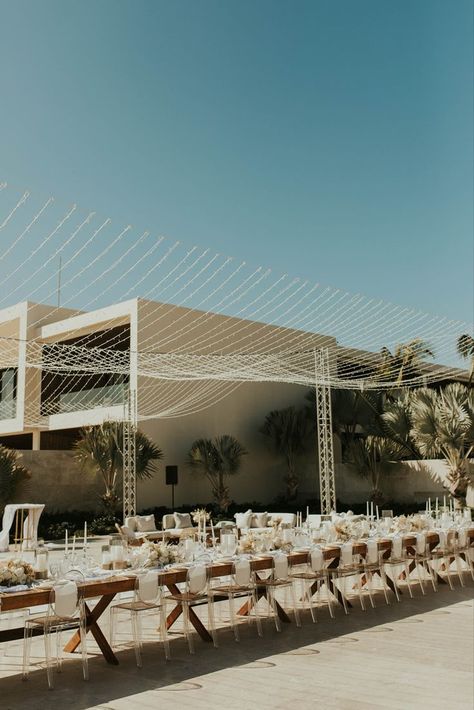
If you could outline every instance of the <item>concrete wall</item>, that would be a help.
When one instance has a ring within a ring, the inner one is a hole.
[[[447,471],[445,462],[437,460],[411,461],[394,464],[392,469],[385,477],[382,482],[382,490],[388,500],[394,500],[401,503],[424,503],[428,497],[434,498],[443,496],[446,492],[442,484]],[[339,463],[336,467],[336,487],[338,500],[349,503],[363,502],[367,500],[370,492],[370,487],[367,481],[356,474],[351,466]]]
[[[248,415],[244,423],[232,419],[229,413],[225,419],[216,412],[213,431],[197,416],[174,421],[163,421],[156,432],[156,422],[148,428],[158,435],[155,439],[166,453],[156,478],[138,484],[138,509],[171,504],[171,488],[166,486],[164,480],[165,464],[179,465],[179,484],[175,490],[175,505],[205,503],[211,500],[209,484],[189,471],[185,466],[185,454],[193,440],[200,436],[231,432],[239,438],[249,451],[241,472],[230,481],[231,495],[237,502],[257,501],[268,505],[275,497],[284,493],[283,466],[266,448],[257,430],[262,418],[260,408],[267,412],[273,405],[268,398],[263,398],[251,408],[245,391],[239,391],[236,411],[241,411],[240,406],[244,403],[249,406]],[[23,451],[21,460],[33,473],[25,491],[18,492],[17,501],[44,502],[49,511],[66,511],[72,509],[97,510],[99,497],[103,489],[100,478],[81,471],[71,451]],[[383,482],[383,489],[388,499],[403,503],[424,502],[428,498],[443,497],[443,486],[430,476],[430,471],[442,477],[446,469],[443,461],[414,461],[396,465]],[[336,487],[338,499],[347,505],[368,500],[369,488],[367,482],[356,475],[348,465],[336,464]],[[315,470],[315,453],[307,456],[301,465],[301,500],[318,497],[319,482]],[[288,392],[289,403],[295,393]],[[282,406],[281,399],[274,405]],[[474,472],[474,462],[470,465]]]
[[[32,472],[31,480],[27,481],[23,489],[18,491],[15,502],[22,502],[45,503],[47,512],[74,510],[97,510],[99,506],[99,496],[103,491],[100,478],[95,475],[83,472],[74,458],[74,451],[21,451],[21,463]]]
[[[159,474],[152,480],[141,483],[138,492],[138,506],[171,505],[171,488],[165,485],[165,465],[178,465],[179,482],[175,489],[175,501],[177,505],[195,501],[205,502],[211,499],[209,483],[186,467],[186,456],[194,440],[202,437],[209,438],[224,434],[230,434],[238,439],[249,453],[243,459],[241,470],[237,475],[229,479],[231,497],[237,501],[270,501],[284,492],[284,465],[268,447],[265,439],[259,432],[266,415],[273,409],[280,409],[287,406],[304,404],[305,387],[284,384],[274,385],[253,383],[239,385],[228,397],[206,410],[194,415],[170,419],[142,421],[139,426],[146,433],[162,448],[164,455]],[[316,465],[315,453],[301,462],[302,472],[302,487],[315,497],[319,484],[314,472]]]

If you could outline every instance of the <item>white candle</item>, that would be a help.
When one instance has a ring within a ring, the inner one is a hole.
[[[376,509],[376,517],[378,521],[379,519],[379,507],[377,504]]]
[[[426,499],[425,508],[425,513],[428,514],[428,502]]]
[[[68,552],[68,531],[66,528],[65,533],[65,554],[69,553]]]
[[[309,506],[307,506],[306,511],[306,521],[308,521],[309,513]]]
[[[446,508],[446,495],[444,495],[443,498],[443,508]]]
[[[367,501],[366,506],[366,517],[369,518],[369,501]]]
[[[374,516],[374,506],[373,501],[371,501],[370,512],[371,513],[370,516],[372,519]]]
[[[76,535],[75,533],[73,537],[72,550],[72,551],[73,556],[75,552],[76,540]]]
[[[87,522],[85,522],[84,525],[84,549],[86,548],[87,544]]]
[[[205,545],[206,543],[206,520],[204,515],[203,522],[203,541]]]
[[[438,497],[436,497],[435,505],[435,509],[436,519],[438,516],[439,510]]]
[[[216,545],[216,541],[214,528],[212,518],[210,522],[211,529],[212,543],[215,548]]]

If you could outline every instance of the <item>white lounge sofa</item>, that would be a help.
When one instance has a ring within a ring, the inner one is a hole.
[[[236,513],[234,516],[237,528],[242,531],[246,531],[250,530],[253,533],[264,532],[269,530],[276,522],[285,527],[294,527],[296,523],[296,515],[293,513],[279,513],[255,512],[249,510],[244,513]]]
[[[175,512],[170,514],[165,514],[162,519],[162,529],[165,534],[170,537],[180,537],[183,535],[187,535],[197,530],[197,526],[194,526],[191,517],[190,513],[179,513]]]
[[[131,541],[141,540],[140,539],[151,540],[162,539],[163,535],[162,531],[157,530],[154,515],[151,514],[146,516],[141,516],[139,515],[127,517],[123,526],[119,526],[121,534],[127,539]]]

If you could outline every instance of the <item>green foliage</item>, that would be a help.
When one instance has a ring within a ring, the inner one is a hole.
[[[299,478],[297,470],[298,457],[307,450],[314,431],[314,425],[308,417],[307,411],[303,409],[299,410],[292,406],[281,410],[273,410],[266,417],[260,431],[269,441],[275,452],[285,460],[287,471],[285,478],[288,499],[294,500],[298,495]]]
[[[462,334],[457,341],[457,350],[460,355],[465,359],[471,359],[469,375],[469,382],[470,384],[474,375],[474,337],[468,334]]]
[[[20,486],[32,477],[30,471],[19,463],[20,457],[17,451],[0,445],[0,506],[4,507],[8,503],[13,499]]]
[[[118,517],[117,517],[112,514],[107,514],[99,516],[95,517],[91,522],[89,526],[89,530],[91,534],[96,535],[104,535],[114,533],[116,532],[115,524],[121,522]]]
[[[123,473],[123,422],[104,422],[101,426],[88,427],[81,430],[81,437],[75,446],[76,450],[76,458],[86,471],[98,473],[102,476],[105,490],[102,496],[102,501],[105,508],[110,513],[116,509],[120,500],[116,490],[118,479]],[[136,460],[136,472],[137,478],[151,478],[157,470],[156,462],[164,457],[161,449],[152,442],[147,435],[137,429],[135,436]]]
[[[211,484],[212,494],[220,511],[225,512],[228,508],[230,503],[229,488],[226,484],[225,478],[237,474],[240,469],[243,456],[247,453],[238,440],[230,435],[225,434],[211,440],[202,438],[194,441],[188,454],[187,463],[191,470],[206,477]]]
[[[396,431],[402,438],[407,436],[424,458],[444,458],[448,467],[448,487],[452,495],[462,500],[465,498],[467,487],[471,480],[468,469],[468,460],[474,453],[474,390],[459,383],[452,383],[437,391],[433,389],[423,388],[412,391],[404,400],[400,400],[387,410],[383,418],[392,431]]]
[[[393,353],[388,348],[384,347],[381,350],[381,361],[378,368],[378,376],[381,381],[390,382],[395,382],[396,386],[400,386],[404,383],[409,381],[420,375],[419,366],[428,358],[434,358],[434,352],[429,344],[420,338],[416,338],[406,343],[397,345]]]

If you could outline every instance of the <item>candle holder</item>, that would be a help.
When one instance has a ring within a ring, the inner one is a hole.
[[[40,540],[35,550],[35,557],[34,562],[35,578],[41,580],[48,579],[49,561],[49,553],[48,549],[44,546],[44,541]]]

